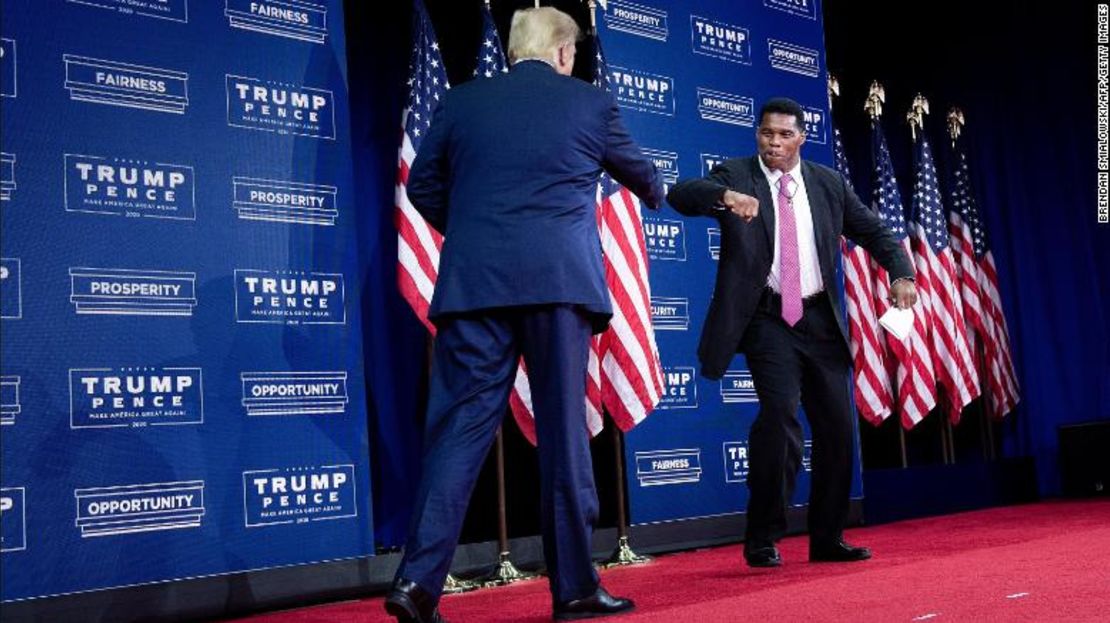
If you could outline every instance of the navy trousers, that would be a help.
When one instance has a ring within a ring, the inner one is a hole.
[[[802,428],[798,418],[799,404],[804,408],[813,436],[811,491],[808,506],[808,526],[811,542],[827,545],[840,538],[848,517],[852,464],[854,414],[850,404],[850,358],[828,298],[824,294],[805,306],[803,318],[793,327],[787,326],[780,316],[780,300],[765,296],[749,325],[741,345],[753,378],[760,408],[749,435],[749,500],[746,535],[749,548],[770,545],[786,532],[786,507],[792,496],[802,457]]]
[[[528,370],[539,451],[542,536],[552,595],[557,603],[592,595],[600,582],[591,560],[591,534],[599,512],[585,419],[585,389],[589,340],[592,332],[589,318],[572,305],[546,305],[495,309],[453,316],[439,324],[435,342],[422,474],[412,523],[397,577],[413,581],[436,598],[440,596],[477,476],[504,416],[519,357],[523,355]]]

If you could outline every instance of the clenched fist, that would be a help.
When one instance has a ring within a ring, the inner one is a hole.
[[[721,205],[746,222],[749,222],[758,215],[759,206],[759,202],[757,198],[731,190],[726,190],[720,201]]]

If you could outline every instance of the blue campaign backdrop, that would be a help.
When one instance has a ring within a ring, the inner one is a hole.
[[[832,156],[821,9],[815,0],[765,0],[739,3],[722,0],[707,0],[692,6],[684,2],[657,0],[635,3],[612,0],[598,19],[618,103],[634,136],[673,183],[676,179],[703,176],[720,160],[754,154],[758,109],[771,96],[789,96],[806,108],[808,138],[802,157],[831,165]],[[696,345],[710,297],[720,248],[720,233],[712,219],[687,219],[667,207],[659,212],[644,211],[644,232],[650,260],[653,318],[667,385],[667,394],[658,409],[627,435],[626,457],[632,523],[640,524],[744,512],[747,505],[747,436],[758,409],[752,379],[740,355],[720,382],[699,378]],[[809,432],[794,504],[803,505],[809,494]],[[853,498],[863,495],[858,460],[854,468]]]
[[[362,271],[357,258],[343,12],[340,1],[68,0],[48,3],[12,0],[2,6],[2,141],[2,281],[0,287],[3,392],[0,586],[3,601],[369,555],[373,551],[361,312]]]

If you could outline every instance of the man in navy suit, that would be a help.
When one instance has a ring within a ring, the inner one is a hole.
[[[870,559],[870,550],[846,544],[841,537],[848,515],[853,443],[853,415],[849,400],[850,356],[836,270],[841,234],[862,245],[891,276],[891,302],[904,309],[916,303],[913,267],[906,252],[835,170],[800,159],[805,137],[803,109],[793,100],[778,97],[764,104],[756,134],[758,156],[728,160],[714,168],[706,178],[680,181],[666,199],[682,214],[716,217],[722,231],[722,247],[714,294],[704,325],[698,352],[704,376],[720,379],[737,351],[745,354],[761,406],[749,436],[749,500],[744,556],[751,567],[770,567],[782,564],[775,543],[786,531],[786,509],[801,462],[803,439],[796,411],[803,405],[813,433],[813,477],[808,513],[811,561],[846,562]]]
[[[493,79],[472,81],[450,90],[437,112],[411,170],[407,194],[415,207],[445,238],[429,317],[437,327],[421,482],[405,552],[385,609],[402,621],[441,621],[437,606],[476,477],[503,418],[519,357],[523,354],[530,380],[539,451],[542,535],[556,620],[591,617],[629,610],[633,602],[609,595],[601,586],[591,560],[591,533],[598,511],[585,417],[585,392],[589,337],[604,330],[612,314],[604,273],[595,209],[597,182],[603,169],[654,209],[663,203],[661,176],[628,135],[611,95],[571,76],[579,30],[571,17],[549,7],[518,11],[513,17],[508,48],[512,71]]]

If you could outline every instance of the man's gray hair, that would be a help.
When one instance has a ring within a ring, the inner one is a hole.
[[[522,59],[533,58],[554,59],[557,49],[564,44],[577,41],[580,36],[580,29],[572,17],[563,12],[551,7],[541,7],[518,10],[513,14],[508,45],[508,53],[510,64]]]

